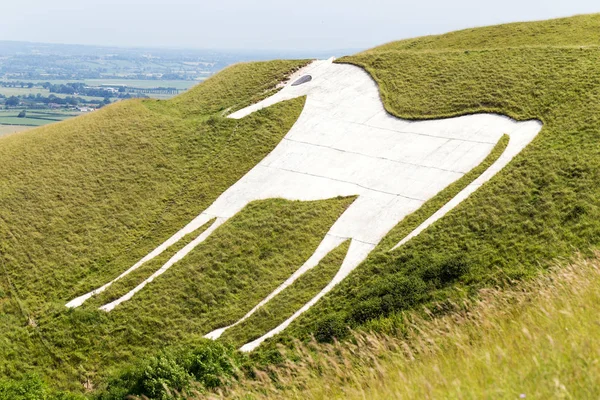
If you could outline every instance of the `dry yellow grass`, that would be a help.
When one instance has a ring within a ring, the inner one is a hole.
[[[600,261],[580,258],[572,264],[509,290],[489,290],[481,292],[478,300],[471,303],[455,305],[458,310],[444,317],[427,319],[409,314],[398,316],[406,319],[408,328],[396,337],[356,332],[354,341],[343,344],[298,346],[301,362],[271,371],[278,381],[275,385],[267,373],[259,372],[257,381],[247,381],[222,394],[228,398],[265,399],[287,398],[300,399],[381,399],[400,398],[404,399],[559,398],[599,398],[600,389]]]

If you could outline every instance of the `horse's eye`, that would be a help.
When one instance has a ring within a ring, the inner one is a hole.
[[[310,75],[304,75],[295,81],[292,85],[293,86],[298,86],[311,81],[312,80],[312,76]]]

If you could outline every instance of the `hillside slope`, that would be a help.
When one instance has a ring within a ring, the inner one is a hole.
[[[220,116],[225,109],[246,105],[260,98],[305,61],[275,61],[234,66],[172,101],[125,101],[81,118],[0,139],[0,238],[1,245],[0,314],[0,377],[18,377],[31,371],[50,378],[56,385],[80,390],[88,379],[94,380],[97,372],[171,343],[192,342],[221,323],[233,322],[245,313],[241,305],[259,301],[290,274],[295,266],[318,244],[318,240],[352,199],[334,199],[316,204],[275,200],[253,203],[180,266],[173,275],[165,274],[152,296],[139,296],[136,302],[110,315],[97,310],[94,304],[75,310],[65,309],[65,302],[115,277],[196,215],[272,150],[290,128],[302,110],[303,98],[274,106],[239,122]],[[112,296],[138,281],[124,281],[105,296]]]
[[[451,50],[502,49],[517,47],[563,47],[596,46],[600,45],[600,19],[597,14],[591,14],[558,19],[530,22],[520,22],[484,27],[466,29],[444,34],[414,38],[393,42],[366,51],[363,53],[378,53],[390,50],[423,51]]]
[[[405,330],[388,334],[358,333],[351,342],[333,345],[312,343],[301,348],[304,356],[299,362],[271,370],[270,375],[278,377],[275,384],[267,375],[255,380],[245,380],[225,389],[225,398],[282,399],[478,399],[486,398],[503,399],[527,398],[542,399],[558,398],[595,399],[600,395],[599,348],[596,344],[600,331],[598,316],[600,309],[600,263],[598,259],[586,260],[577,257],[573,264],[556,266],[550,273],[510,288],[485,290],[475,302],[467,301],[468,308],[458,309],[441,318],[420,317],[408,312],[402,316],[411,323]]]
[[[223,116],[271,95],[277,84],[307,61],[276,61],[233,66],[187,93],[168,101],[127,101],[88,116],[0,139],[0,343],[0,377],[19,378],[34,372],[58,387],[77,391],[106,385],[108,374],[121,377],[119,393],[135,390],[127,367],[146,355],[152,357],[166,348],[191,348],[204,342],[201,335],[239,320],[250,306],[265,298],[311,255],[330,227],[354,201],[354,197],[338,197],[323,201],[295,202],[276,199],[253,202],[147,289],[108,314],[96,308],[125,294],[205,229],[207,224],[78,309],[66,309],[64,303],[113,279],[185,225],[275,148],[297,119],[305,105],[303,97],[279,103],[236,121]],[[398,333],[406,329],[403,313],[429,307],[443,313],[449,304],[485,288],[533,277],[546,269],[554,259],[572,256],[578,249],[586,256],[600,243],[600,38],[600,14],[548,21],[502,25],[392,43],[340,60],[364,68],[379,86],[382,101],[390,114],[407,119],[436,119],[483,112],[500,113],[521,121],[535,119],[542,121],[545,128],[507,167],[442,219],[398,249],[388,251],[486,169],[506,146],[507,137],[500,141],[486,160],[401,221],[353,273],[281,334],[252,354],[249,368],[282,360],[274,345],[299,339],[329,342],[349,336],[348,327]],[[322,288],[339,267],[348,247],[346,241],[294,285],[281,292],[275,300],[223,337],[222,343],[242,344],[277,325]],[[165,377],[156,387],[181,388]],[[184,370],[184,366],[171,365],[155,374]]]
[[[590,43],[589,31],[600,27],[600,14],[563,20],[518,24],[481,29],[489,49],[473,50],[467,43],[475,41],[478,30],[412,40],[416,49],[422,44],[426,50],[406,50],[406,40],[338,60],[364,67],[379,85],[383,102],[390,113],[407,119],[431,119],[481,112],[502,113],[518,120],[539,119],[545,126],[537,138],[500,173],[445,217],[420,235],[392,252],[387,251],[433,211],[420,210],[399,224],[361,266],[322,301],[293,324],[279,339],[286,340],[292,337],[316,335],[319,340],[328,341],[348,335],[347,326],[385,329],[398,323],[393,317],[396,312],[463,296],[482,287],[533,276],[546,268],[553,259],[570,256],[576,248],[586,253],[600,243],[600,150],[596,144],[600,136],[600,48],[584,46]],[[571,33],[562,38],[561,47],[550,45],[555,34],[554,26],[567,26]],[[519,36],[523,32],[536,31],[535,37]],[[427,49],[430,43],[439,43],[434,52]],[[506,37],[513,37],[509,47],[505,47]],[[525,47],[511,47],[516,43],[524,43]]]

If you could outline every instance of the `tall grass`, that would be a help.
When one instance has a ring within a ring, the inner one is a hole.
[[[246,381],[228,391],[221,392],[222,397],[264,399],[284,398],[289,399],[380,399],[403,398],[409,399],[556,398],[590,399],[600,397],[600,259],[579,259],[565,267],[555,267],[550,273],[508,289],[487,289],[481,291],[478,299],[454,305],[454,311],[439,319],[412,313],[399,313],[395,317],[404,320],[406,329],[391,335],[355,332],[351,340],[341,344],[298,344],[294,351],[302,355],[297,362],[287,362],[286,366],[256,373],[259,379]]]

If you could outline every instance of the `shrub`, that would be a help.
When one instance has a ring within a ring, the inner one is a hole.
[[[451,284],[457,280],[469,270],[468,262],[462,253],[461,255],[446,257],[437,262],[432,262],[428,267],[424,268],[421,274],[424,280],[429,282],[433,281],[436,287],[442,287],[446,285]]]
[[[348,336],[349,332],[346,320],[343,314],[335,314],[331,315],[327,315],[321,318],[317,323],[315,331],[315,338],[318,342],[331,343],[336,339],[342,339]]]
[[[233,349],[217,342],[208,342],[207,344],[191,351],[185,356],[186,368],[196,381],[206,388],[213,388],[223,385],[225,379],[234,375],[239,365],[236,361],[235,354]]]
[[[49,398],[47,387],[40,377],[36,375],[27,375],[22,379],[17,381],[13,380],[0,380],[0,400],[40,400]]]
[[[209,389],[224,385],[227,380],[236,374],[246,357],[231,347],[212,341],[206,341],[196,347],[185,349],[166,350],[139,363],[129,370],[119,373],[109,384],[106,390],[98,394],[97,398],[102,400],[123,399],[130,395],[144,396],[150,399],[157,399],[161,400],[176,398],[192,388],[199,389]]]
[[[178,364],[176,360],[172,354],[163,353],[139,363],[130,370],[124,372],[119,377],[109,384],[107,392],[100,395],[99,398],[104,399],[121,399],[125,398],[129,395],[142,395],[152,399],[171,399],[176,391],[186,390],[189,386],[191,378],[184,368]]]
[[[101,399],[122,399],[129,395],[134,395],[145,396],[152,399],[168,399],[173,398],[176,392],[180,392],[189,388],[191,380],[191,376],[178,361],[175,355],[165,352],[164,353],[151,357],[139,363],[130,370],[123,373],[109,385],[109,388],[106,393],[100,396]]]
[[[375,285],[370,288],[362,295],[362,299],[353,307],[351,312],[352,320],[355,324],[360,324],[373,319],[390,314],[395,311],[404,310],[411,307],[424,299],[427,293],[427,287],[425,283],[421,278],[413,276],[405,276],[400,272],[390,276],[384,280],[375,281]]]
[[[33,374],[29,374],[18,380],[0,380],[0,400],[81,400],[86,398],[81,395],[77,395],[67,392],[60,392],[50,389],[46,383],[37,375]]]

